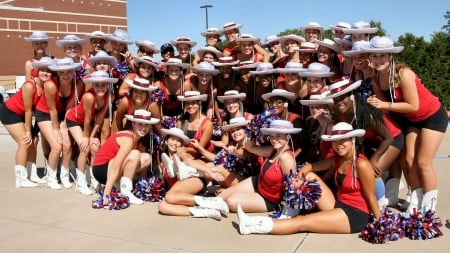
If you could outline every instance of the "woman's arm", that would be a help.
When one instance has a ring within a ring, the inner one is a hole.
[[[260,56],[258,60],[258,61],[263,62],[268,62],[270,61],[270,57],[269,53],[265,50],[257,43],[255,43],[254,46],[255,50],[257,51]]]
[[[131,74],[127,74],[127,75],[123,80],[119,88],[119,92],[118,93],[119,97],[121,97],[129,95],[130,90],[130,86],[126,83],[126,80],[133,80],[134,75],[136,75],[133,73],[129,73]]]
[[[373,154],[370,159],[370,160],[372,164],[377,170],[378,171],[382,171],[388,168],[378,168],[378,160],[384,152],[388,149],[391,144],[393,140],[392,134],[384,123],[385,122],[380,122],[379,124],[375,124],[374,119],[372,118],[369,124],[370,124],[370,128],[372,128],[377,134],[379,136],[382,138],[378,147]]]
[[[191,143],[197,150],[201,155],[205,157],[207,161],[213,162],[215,160],[216,156],[216,154],[210,152],[203,147],[199,145],[198,141],[194,139],[191,139]]]
[[[48,106],[49,110],[50,117],[53,129],[55,130],[59,130],[58,113],[56,108],[55,99],[57,95],[57,90],[56,86],[54,82],[50,80],[51,81],[46,81],[44,84],[44,89],[47,106]]]
[[[311,164],[312,163],[308,163],[303,166],[301,168],[299,173],[302,174],[306,175],[307,174],[310,172],[314,172],[323,171],[334,169],[334,164],[335,160],[334,157],[332,157],[327,159],[318,161]]]
[[[117,131],[121,131],[124,129],[124,125],[123,121],[125,113],[127,112],[129,100],[128,97],[123,97],[119,102],[118,107],[116,111],[116,123]]]
[[[32,69],[32,64],[30,60],[27,60],[25,63],[25,80],[30,80],[32,77],[31,73],[33,68]]]
[[[369,211],[374,214],[377,219],[380,215],[380,209],[377,202],[375,192],[375,175],[374,170],[371,164],[368,160],[363,159],[359,159],[356,164],[356,168],[357,176],[360,182],[362,190],[363,195],[369,207]]]
[[[251,141],[247,141],[245,145],[245,150],[246,150],[251,153],[255,154],[259,156],[265,157],[269,157],[272,153],[274,149],[273,148],[271,145],[265,146],[257,146],[255,140],[249,140]]]
[[[288,152],[284,152],[279,158],[279,162],[284,174],[288,174],[289,175],[292,170],[294,172],[296,169],[296,162],[294,157]]]
[[[33,105],[32,105],[35,89],[33,84],[29,82],[25,82],[25,83],[22,87],[22,93],[25,112],[25,136],[22,137],[22,141],[27,144],[31,142],[32,138],[31,134],[32,130],[32,125]]]

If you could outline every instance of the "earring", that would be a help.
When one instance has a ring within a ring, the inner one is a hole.
[[[285,109],[286,108],[288,107],[288,103],[286,101],[284,104]]]

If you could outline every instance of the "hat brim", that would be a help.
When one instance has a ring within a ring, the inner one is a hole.
[[[173,46],[176,47],[177,47],[178,44],[186,44],[190,45],[191,48],[195,47],[197,44],[197,42],[193,41],[180,41],[172,40],[170,41]]]
[[[96,62],[101,61],[108,61],[110,65],[110,67],[113,67],[117,65],[118,63],[117,59],[113,56],[92,56],[87,59],[88,65],[93,67],[94,66]]]
[[[259,43],[260,41],[260,39],[258,38],[235,38],[235,41],[240,42],[250,42]]]
[[[238,66],[232,67],[232,69],[238,71],[236,70],[245,69],[257,68],[257,63],[252,63],[254,64],[250,64],[242,66]]]
[[[297,41],[299,45],[303,42],[304,42],[307,40],[302,37],[297,37],[292,36],[288,37],[283,37],[279,38],[279,40],[280,44],[284,47],[285,42],[288,40],[292,40]]]
[[[333,100],[332,99],[328,99],[325,98],[321,99],[315,99],[303,100],[299,100],[301,104],[305,106],[322,105],[330,105],[334,104]]]
[[[75,70],[81,67],[81,63],[73,63],[73,64],[69,66],[65,65],[61,66],[51,65],[48,66],[49,69],[53,71],[60,71]]]
[[[316,43],[319,45],[330,49],[337,53],[341,52],[340,51],[339,47],[335,44],[336,45],[332,45],[325,43],[322,42],[317,40]]]
[[[37,61],[35,61],[31,63],[33,69],[36,69],[47,68],[52,64],[50,63],[44,63]]]
[[[342,54],[347,57],[352,57],[352,56],[364,54],[368,54],[368,52],[364,50],[351,50],[347,51],[342,51]]]
[[[53,37],[38,38],[24,37],[25,41],[31,42],[38,41],[49,41],[55,38]]]
[[[160,121],[158,120],[160,119],[152,118],[149,120],[137,118],[134,118],[133,115],[125,115],[126,119],[130,121],[146,124],[153,125],[151,124],[156,124]]]
[[[142,47],[147,48],[153,51],[154,54],[160,53],[160,50],[158,49],[153,45],[137,40],[139,41],[135,41],[135,45],[138,47]]]
[[[264,134],[268,135],[269,134],[275,133],[284,134],[296,134],[301,132],[302,130],[302,128],[266,128],[261,128],[260,131]]]
[[[236,29],[240,29],[242,26],[242,24],[235,24],[235,25],[227,27],[222,29],[223,32]]]
[[[95,39],[93,38],[101,39],[105,40],[105,43],[109,41],[108,35],[104,34],[106,35],[91,35],[89,34],[84,37],[88,40]]]
[[[112,36],[109,36],[106,38],[110,40],[108,41],[115,41],[121,43],[123,43],[129,45],[133,44],[133,41],[125,40],[120,39]]]
[[[396,54],[401,52],[405,49],[404,48],[403,46],[396,46],[398,47],[382,48],[376,48],[362,47],[363,54],[364,53],[391,53]]]
[[[195,73],[206,73],[214,76],[218,74],[219,72],[218,70],[206,69],[194,67],[192,67],[192,71]]]
[[[260,96],[264,99],[262,100],[264,100],[268,102],[272,97],[283,97],[289,100],[293,100],[297,97],[296,96],[295,94],[291,92],[287,93],[276,93],[270,92],[272,93],[266,93]]]
[[[76,40],[59,40],[55,42],[57,43],[55,43],[57,47],[62,48],[66,45],[72,44],[76,44],[82,46],[86,43],[85,39],[78,39]]]
[[[222,126],[222,130],[225,131],[230,131],[232,129],[239,127],[244,127],[248,126],[248,122],[250,121],[246,120],[244,121],[243,121],[235,123],[229,124]]]
[[[161,130],[160,128],[160,133],[162,137],[173,136],[175,136],[181,139],[182,139],[183,143],[186,145],[190,143],[190,139],[185,135],[180,133],[171,131],[171,129],[166,129],[162,128]]]
[[[305,71],[303,72],[299,72],[299,75],[302,77],[312,77],[327,78],[332,76],[336,73],[332,72],[320,73],[314,73],[309,71]]]
[[[116,83],[118,80],[118,78],[85,78],[84,80],[83,78],[83,82],[88,83]]]
[[[350,92],[351,91],[359,87],[360,87],[362,81],[361,80],[353,82],[351,85],[350,85],[344,89],[338,92],[331,94],[333,93],[327,93],[325,97],[327,99],[332,99],[340,96]]]
[[[181,96],[177,96],[178,100],[183,101],[181,102],[188,101],[206,101],[208,96],[207,94],[202,94],[200,95],[187,97]]]
[[[239,60],[235,60],[237,61],[223,63],[219,62],[212,62],[212,66],[213,65],[217,67],[226,66],[233,66],[238,64],[239,62]]]
[[[361,137],[365,135],[365,130],[363,129],[356,129],[344,134],[328,135],[322,135],[321,137],[322,141],[334,141],[339,140],[356,137]]]
[[[223,31],[221,30],[217,30],[219,31],[211,32],[201,32],[200,34],[204,37],[208,36],[209,35],[215,35],[219,36],[219,37],[223,35]]]
[[[355,28],[342,28],[342,31],[346,34],[372,34],[377,32],[378,30],[378,28],[374,27],[372,28],[363,28],[359,29]]]
[[[300,31],[301,30],[305,33],[306,30],[309,29],[319,30],[321,35],[322,34],[323,34],[325,30],[324,27],[310,26],[302,26],[304,27],[300,27]]]
[[[127,85],[129,85],[131,88],[141,90],[149,91],[153,91],[157,89],[158,89],[158,87],[150,85],[146,88],[138,85],[133,84],[133,80],[129,79],[126,79],[125,81]]]
[[[223,53],[218,50],[204,49],[199,49],[198,51],[197,49],[197,54],[202,57],[203,57],[203,55],[207,52],[209,52],[215,55],[217,59],[218,58],[219,58],[223,56]]]
[[[276,71],[274,68],[273,70],[259,71],[250,71],[248,72],[252,75],[260,75],[271,74],[275,74],[276,72]]]
[[[227,95],[221,96],[217,96],[217,100],[222,103],[226,100],[231,99],[237,99],[242,100],[246,98],[246,94],[244,93],[238,93],[240,94],[232,95]]]
[[[294,48],[294,51],[302,52],[307,53],[316,53],[317,51],[317,49],[306,49],[298,48]]]
[[[308,70],[303,68],[301,69],[293,69],[281,68],[277,68],[276,70],[275,68],[275,73],[296,73],[298,74],[300,72],[304,72]]]
[[[147,60],[142,59],[138,57],[134,57],[134,58],[136,65],[140,63],[144,63],[150,65],[155,69],[158,69],[158,65],[156,63],[147,61]]]
[[[269,47],[269,44],[276,42],[279,42],[280,40],[280,38],[275,38],[277,39],[270,40],[265,42],[260,45],[260,46],[264,48],[265,47]]]
[[[161,64],[164,66],[174,66],[179,67],[183,69],[186,69],[191,65],[187,63],[176,63],[162,62]]]

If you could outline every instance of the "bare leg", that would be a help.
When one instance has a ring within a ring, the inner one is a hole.
[[[159,203],[159,211],[161,214],[179,216],[191,216],[188,208],[195,205],[194,195],[201,191],[204,185],[201,179],[196,177],[192,177],[181,181],[177,181],[170,189],[167,193],[164,200]]]

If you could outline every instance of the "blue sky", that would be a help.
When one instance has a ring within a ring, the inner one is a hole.
[[[199,43],[194,50],[204,45],[204,38],[199,33],[206,30],[206,17],[205,10],[199,7],[206,4],[214,6],[208,9],[208,21],[209,27],[222,28],[223,24],[232,21],[242,24],[241,33],[249,33],[264,40],[268,35],[277,34],[287,29],[295,29],[311,21],[316,21],[326,28],[340,21],[351,23],[361,20],[366,21],[379,21],[389,36],[396,40],[399,36],[409,32],[417,36],[422,36],[428,41],[434,32],[441,31],[441,27],[446,23],[445,14],[450,8],[450,0],[373,0],[369,1],[343,0],[336,1],[324,0],[261,0],[257,1],[235,0],[167,0],[163,1],[151,0],[127,0],[128,29],[131,40],[150,40],[158,46],[182,36],[186,36]],[[135,53],[136,49],[132,45],[131,50]],[[159,59],[159,55],[155,55],[155,59]]]

